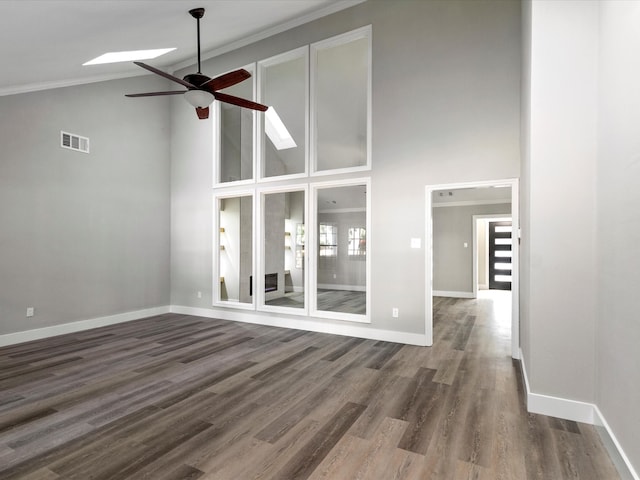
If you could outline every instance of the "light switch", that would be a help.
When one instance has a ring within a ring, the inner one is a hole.
[[[468,248],[468,243],[466,242],[464,242],[464,248]]]
[[[411,238],[411,248],[418,249],[422,248],[421,247],[421,238]]]

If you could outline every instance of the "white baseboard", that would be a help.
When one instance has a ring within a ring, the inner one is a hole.
[[[460,298],[475,298],[473,292],[451,291],[443,291],[435,290],[432,292],[433,296],[443,297]]]
[[[318,289],[337,290],[353,291],[366,292],[366,286],[358,285],[354,285],[332,284],[318,284],[317,287]]]
[[[215,309],[190,307],[177,305],[172,305],[169,310],[174,313],[242,322],[256,324],[325,333],[392,342],[420,346],[426,346],[426,335],[369,328],[351,324],[345,324],[329,323],[325,320],[321,321],[310,320],[305,318],[275,314],[260,314],[253,312],[242,312],[223,309]]]
[[[107,316],[90,319],[24,331],[0,335],[0,346],[6,346],[54,336],[86,330],[139,319],[167,313],[171,312],[169,306],[161,306]]]
[[[594,415],[595,425],[602,439],[603,443],[609,452],[611,458],[623,480],[640,480],[640,477],[627,456],[608,423],[598,407],[594,404]]]
[[[520,364],[526,392],[527,410],[531,413],[540,414],[593,425],[597,428],[605,446],[609,452],[611,458],[623,479],[640,480],[638,475],[597,405],[584,402],[546,395],[533,393],[530,388],[523,354],[520,350]]]

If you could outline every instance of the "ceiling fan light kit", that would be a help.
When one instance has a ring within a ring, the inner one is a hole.
[[[235,85],[251,77],[250,73],[243,69],[233,71],[214,78],[213,79],[201,73],[200,38],[200,19],[204,16],[205,8],[196,8],[189,11],[190,15],[197,20],[197,61],[198,69],[197,73],[189,74],[182,79],[143,63],[136,60],[135,64],[158,75],[184,86],[188,90],[182,90],[142,93],[125,95],[129,97],[162,96],[167,95],[179,95],[183,94],[185,99],[195,108],[199,119],[205,119],[209,117],[209,105],[215,100],[258,111],[267,111],[267,106],[242,98],[217,91]]]

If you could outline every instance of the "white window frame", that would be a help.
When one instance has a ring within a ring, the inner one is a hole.
[[[257,182],[269,182],[294,179],[305,178],[309,176],[310,125],[310,91],[309,68],[309,46],[307,45],[269,58],[257,63],[257,94],[258,102],[262,104],[264,95],[263,84],[263,80],[265,73],[265,69],[271,66],[300,58],[304,58],[305,68],[305,76],[304,80],[305,88],[305,132],[304,171],[300,173],[266,177],[264,171],[266,167],[264,158],[265,140],[264,122],[256,121],[257,129],[257,139],[256,143],[258,153],[257,158]]]
[[[243,189],[245,190],[233,189],[235,190],[224,192],[217,192],[213,194],[213,237],[212,242],[213,246],[212,265],[213,270],[212,301],[213,306],[231,307],[246,310],[255,310],[256,306],[256,240],[257,236],[256,227],[256,199],[257,195],[253,189]],[[253,289],[252,302],[248,303],[220,300],[221,296],[221,286],[219,280],[221,276],[219,256],[220,258],[220,212],[219,205],[221,200],[247,196],[252,198],[252,258],[251,275],[253,279]]]
[[[371,177],[360,178],[346,179],[312,183],[311,186],[309,219],[307,225],[306,251],[308,259],[308,276],[310,311],[310,315],[314,317],[361,323],[371,323],[371,255],[369,254],[371,247]],[[365,226],[367,233],[367,255],[365,255],[366,269],[365,279],[366,285],[366,311],[365,315],[317,310],[317,299],[318,249],[318,233],[317,229],[318,219],[318,190],[337,187],[360,186],[365,185],[367,194],[366,199],[366,219]]]
[[[305,244],[308,243],[308,235],[307,230],[309,219],[309,191],[308,184],[294,184],[278,187],[266,187],[258,189],[258,210],[260,213],[260,218],[257,231],[258,244],[256,262],[258,272],[257,275],[257,280],[254,284],[254,300],[256,303],[258,311],[272,312],[290,314],[295,314],[307,316],[309,311],[309,275],[308,260],[309,256],[305,248],[304,268],[303,270],[304,286],[304,308],[299,308],[270,305],[265,304],[265,286],[264,277],[266,273],[264,253],[265,245],[264,239],[265,219],[265,203],[264,199],[265,195],[277,193],[298,192],[304,192],[305,197],[304,206],[305,232]]]
[[[213,140],[212,150],[213,154],[213,177],[212,181],[214,188],[219,187],[237,187],[256,183],[257,171],[257,156],[258,152],[257,139],[258,119],[256,111],[252,111],[252,135],[253,139],[252,154],[252,177],[249,179],[226,182],[221,182],[221,170],[222,166],[221,149],[221,137],[222,133],[221,122],[221,102],[215,100],[210,108],[210,114],[212,118]],[[237,68],[243,68],[251,73],[251,78],[243,81],[252,83],[252,96],[251,100],[255,99],[257,94],[256,63],[251,63]],[[219,75],[223,75],[237,69],[233,69]]]
[[[321,176],[365,171],[371,169],[372,123],[372,26],[368,25],[315,43],[310,45],[310,146],[311,176]],[[324,170],[318,170],[317,159],[317,117],[316,112],[317,98],[316,89],[317,57],[318,51],[342,45],[360,39],[368,40],[367,76],[366,95],[367,99],[366,104],[367,111],[366,120],[366,164],[361,166]]]

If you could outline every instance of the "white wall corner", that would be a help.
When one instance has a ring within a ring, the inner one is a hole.
[[[640,480],[640,478],[607,422],[598,407],[594,404],[534,393],[531,391],[523,355],[520,349],[520,365],[526,393],[527,408],[528,412],[590,424],[595,426],[612,460],[623,480]]]
[[[524,358],[520,350],[520,363],[526,391],[527,409],[530,413],[540,414],[594,425],[595,405],[580,401],[561,398],[543,394],[538,394],[531,391]]]
[[[84,320],[46,327],[1,335],[0,336],[0,347],[17,344],[40,339],[87,330],[104,326],[165,314],[170,312],[169,306],[161,306],[107,316]]]

